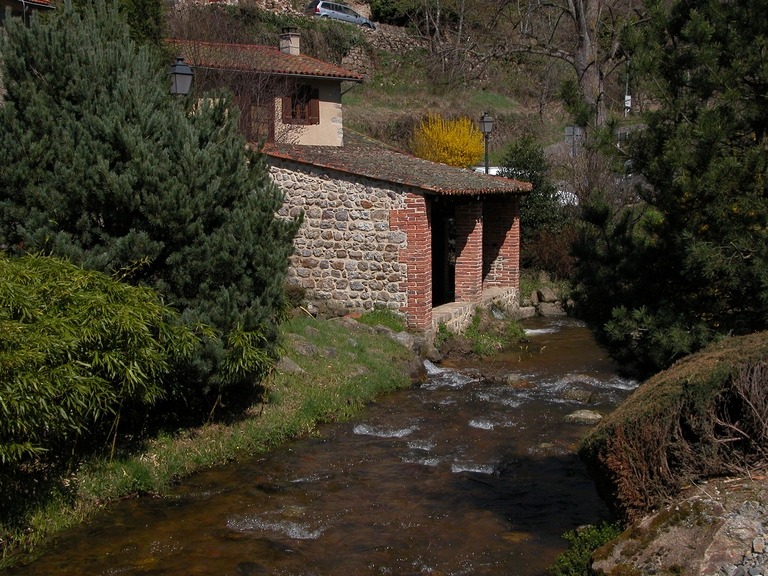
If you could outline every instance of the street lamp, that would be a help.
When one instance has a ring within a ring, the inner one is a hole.
[[[490,134],[493,128],[493,124],[494,120],[487,112],[484,112],[480,119],[480,130],[484,136],[485,144],[485,174],[489,173],[488,143]]]
[[[181,56],[177,56],[175,63],[171,65],[170,70],[168,74],[171,78],[170,93],[176,95],[176,94],[187,95],[190,91],[193,75],[192,71],[189,65],[184,62],[184,58]]]

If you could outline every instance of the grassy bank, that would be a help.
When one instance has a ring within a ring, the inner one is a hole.
[[[20,513],[13,519],[0,525],[1,569],[33,559],[61,532],[80,523],[118,499],[149,494],[163,494],[171,485],[201,469],[234,461],[271,449],[288,440],[311,433],[318,423],[348,418],[380,394],[410,385],[407,366],[414,354],[395,342],[364,325],[344,320],[321,321],[303,316],[283,325],[286,356],[294,362],[274,370],[266,383],[265,402],[251,407],[237,420],[227,425],[218,424],[161,435],[145,444],[139,452],[111,462],[101,459],[86,462],[70,477],[53,479],[43,497],[38,489],[28,502],[19,503]]]

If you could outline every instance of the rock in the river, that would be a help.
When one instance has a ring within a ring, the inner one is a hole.
[[[565,422],[589,425],[597,424],[604,417],[597,412],[592,410],[578,410],[565,417]]]
[[[409,376],[413,385],[419,386],[425,382],[428,376],[426,368],[422,359],[416,357],[409,363],[408,370]]]
[[[538,291],[538,299],[540,303],[554,303],[558,301],[558,297],[556,293],[550,288],[546,286],[542,286]]]
[[[590,403],[594,401],[596,395],[592,391],[576,387],[569,387],[560,392],[560,397],[564,399],[584,403]]]
[[[532,383],[518,374],[514,374],[507,375],[506,383],[513,388],[519,389],[536,388],[536,385]]]
[[[537,310],[535,306],[521,306],[511,312],[511,316],[516,320],[520,320],[533,317],[537,315]]]
[[[542,316],[563,316],[568,315],[560,302],[542,302],[538,308],[539,314]]]

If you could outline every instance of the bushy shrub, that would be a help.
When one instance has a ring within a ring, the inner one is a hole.
[[[168,393],[172,381],[164,379],[178,362],[190,357],[198,342],[196,335],[188,328],[178,323],[178,313],[163,304],[160,296],[153,290],[120,283],[99,272],[87,271],[57,258],[34,256],[12,258],[0,252],[0,463],[7,464],[41,452],[63,447],[68,454],[80,436],[87,432],[91,441],[103,438],[104,424],[112,422],[122,409],[150,406]]]
[[[419,125],[414,132],[411,142],[412,153],[417,156],[429,160],[463,168],[474,166],[482,157],[484,149],[483,135],[473,121],[466,117],[451,120],[442,118],[439,114],[430,114]]]
[[[570,544],[568,550],[557,557],[553,566],[549,567],[548,572],[551,576],[587,576],[591,574],[589,567],[591,555],[599,548],[617,537],[621,532],[621,528],[615,524],[603,523],[598,526],[588,526],[582,529],[567,532],[563,536]]]

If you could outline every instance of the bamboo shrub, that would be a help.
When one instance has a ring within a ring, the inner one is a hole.
[[[58,448],[71,448],[79,437],[112,426],[111,433],[116,435],[120,408],[125,405],[151,405],[166,394],[164,378],[179,360],[190,358],[198,339],[191,329],[177,322],[177,312],[163,304],[154,290],[120,283],[101,273],[84,270],[65,261],[51,257],[29,256],[15,259],[0,253],[0,463],[11,463]]]

